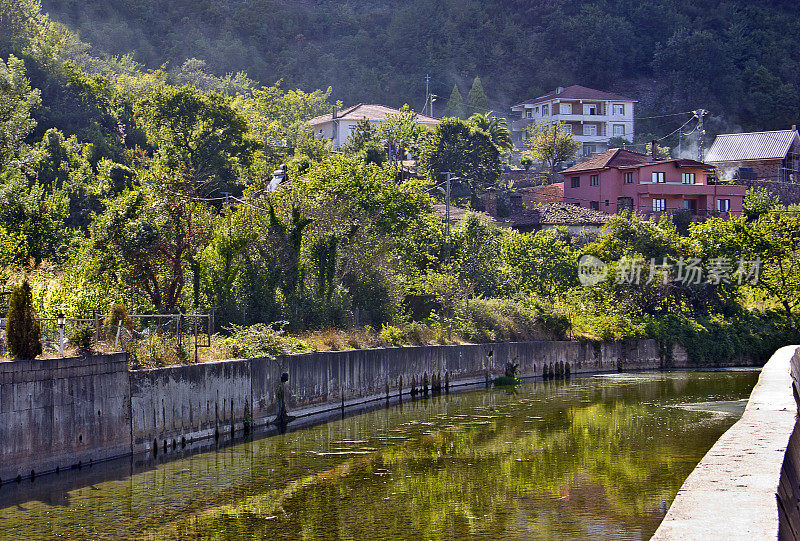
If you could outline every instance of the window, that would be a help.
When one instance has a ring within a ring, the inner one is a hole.
[[[595,105],[586,105],[585,103],[584,108],[584,115],[593,115],[591,116],[597,115],[597,106]]]
[[[617,212],[626,210],[633,211],[633,199],[629,197],[619,197],[617,200]]]
[[[597,135],[597,126],[593,124],[587,124],[585,125],[584,126],[584,135],[595,136]]]
[[[613,114],[616,116],[624,116],[625,114],[625,105],[623,104],[613,104],[612,109]]]
[[[596,153],[596,145],[592,144],[585,144],[583,148],[583,152],[584,156],[589,156]]]
[[[560,113],[563,114],[568,115],[572,114],[572,104],[568,103],[564,103],[560,104]]]
[[[593,210],[599,210],[599,202],[597,201],[591,201],[590,204],[590,208]]]
[[[633,172],[625,172],[624,175],[624,183],[627,184],[632,184],[633,182]]]
[[[580,177],[572,177],[571,180],[571,188],[579,188],[580,186]]]
[[[730,210],[730,199],[718,199],[717,202],[717,210],[720,212],[729,212]]]
[[[567,134],[569,134],[573,133],[572,130],[572,125],[570,124],[564,123],[566,124],[562,124],[563,132]]]
[[[665,173],[663,172],[653,172],[652,175],[652,183],[665,183]]]
[[[613,135],[616,136],[624,136],[625,134],[625,125],[623,124],[617,124],[613,125]]]
[[[599,186],[599,175],[595,174],[590,176],[590,186]]]
[[[535,114],[538,115],[539,115],[539,109],[538,105],[535,109]]]
[[[542,108],[542,116],[549,116],[549,105],[543,105]]]
[[[531,109],[526,109],[525,112],[525,118],[532,118],[533,116],[533,110]]]
[[[682,183],[685,184],[695,184],[695,173],[683,173],[682,176]]]
[[[665,211],[666,207],[666,199],[662,198],[657,198],[652,200],[652,208],[653,212],[661,212]]]

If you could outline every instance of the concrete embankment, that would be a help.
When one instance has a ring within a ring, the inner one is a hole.
[[[686,480],[652,540],[695,540],[717,539],[732,540],[779,539],[794,540],[800,538],[800,435],[797,422],[800,382],[800,346],[788,346],[777,351],[763,368],[742,418],[721,437]]]
[[[409,394],[413,385],[420,390],[427,374],[429,388],[435,380],[455,386],[479,383],[503,373],[507,360],[518,364],[521,377],[540,377],[546,372],[581,374],[612,371],[662,368],[663,359],[653,339],[609,344],[554,341],[390,348],[290,355],[272,359],[244,359],[129,372],[124,354],[81,358],[0,363],[0,482],[141,452],[170,453],[190,442],[206,439],[225,439],[272,423],[278,410],[277,392],[282,372],[290,374],[286,389],[286,402],[290,415],[301,417]],[[685,355],[671,355],[672,367],[688,365]]]

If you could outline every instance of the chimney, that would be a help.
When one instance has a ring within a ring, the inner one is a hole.
[[[523,204],[523,198],[521,193],[515,192],[510,194],[510,214],[515,215],[522,213],[524,209]]]
[[[797,125],[792,125],[792,131],[797,131]]]
[[[658,152],[657,147],[658,149],[657,140],[653,139],[651,143],[651,155],[654,161],[660,160],[659,159]]]
[[[495,188],[488,188],[484,194],[484,209],[486,213],[493,217],[497,217],[497,194]]]
[[[332,111],[332,118],[334,121],[337,117],[337,110],[336,106],[333,106]]]
[[[565,88],[561,86],[559,86],[558,88],[557,86],[556,93],[559,94],[560,94],[564,92]]]

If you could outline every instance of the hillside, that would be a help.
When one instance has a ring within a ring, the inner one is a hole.
[[[560,85],[582,84],[636,95],[641,101],[640,114],[671,113],[704,106],[730,126],[746,129],[783,128],[797,121],[800,111],[800,43],[796,38],[800,15],[793,0],[768,0],[755,5],[747,0],[577,0],[446,1],[400,0],[394,3],[358,1],[344,3],[321,0],[296,3],[276,0],[233,1],[229,0],[43,0],[43,8],[100,50],[117,56],[133,52],[134,58],[151,69],[166,63],[174,70],[190,57],[205,60],[210,71],[220,75],[241,70],[265,85],[283,78],[285,86],[309,89],[333,87],[333,97],[348,104],[363,101],[423,107],[426,72],[431,74],[432,91],[440,96],[441,108],[455,83],[465,96],[473,76],[480,75],[492,106],[502,108]],[[641,128],[662,133],[675,127],[654,122]]]

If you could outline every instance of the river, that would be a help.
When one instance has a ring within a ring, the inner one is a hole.
[[[629,373],[556,381],[534,381],[512,388],[476,389],[402,403],[304,429],[200,452],[187,450],[182,458],[164,463],[124,460],[0,486],[0,539],[68,538],[73,539],[466,539],[648,539],[656,529],[685,478],[722,433],[739,418],[759,374],[751,369],[714,372]]]

